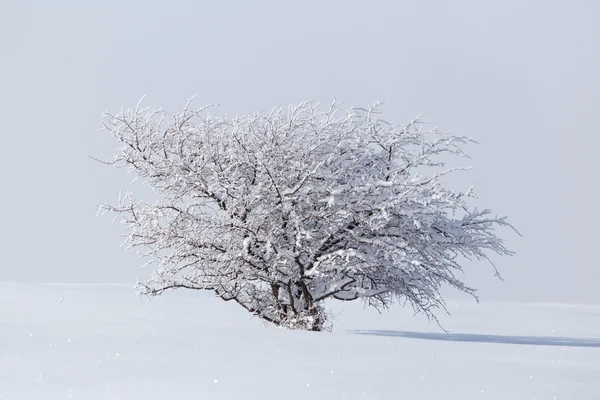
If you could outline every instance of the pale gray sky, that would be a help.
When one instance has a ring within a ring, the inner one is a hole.
[[[87,155],[108,159],[117,147],[105,133],[98,133],[100,112],[134,105],[144,93],[151,104],[173,110],[198,92],[198,104],[220,102],[223,112],[240,113],[311,99],[328,101],[331,93],[349,105],[364,105],[381,99],[387,119],[401,124],[423,112],[443,130],[474,136],[481,145],[469,147],[474,167],[463,182],[477,182],[482,206],[508,216],[526,237],[522,238],[503,231],[517,256],[495,260],[506,281],[493,280],[493,271],[483,263],[467,264],[467,281],[479,288],[483,300],[600,302],[600,265],[595,248],[599,241],[598,114],[600,107],[600,2],[593,0],[416,1],[248,1],[66,1],[60,2],[3,0],[0,6],[0,106],[3,116],[0,206],[2,210],[0,281],[132,281],[145,275],[135,254],[120,249],[122,227],[107,216],[95,217],[98,203],[113,201],[131,179],[124,172],[92,162]]]

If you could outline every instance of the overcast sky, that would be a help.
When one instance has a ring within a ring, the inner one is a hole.
[[[105,201],[114,202],[131,179],[126,173],[92,161],[88,156],[108,159],[118,147],[106,133],[98,132],[101,112],[132,106],[146,93],[148,103],[174,110],[198,92],[197,104],[220,103],[222,112],[241,113],[307,100],[329,100],[331,93],[349,105],[363,105],[382,100],[386,119],[400,124],[423,112],[443,130],[472,136],[481,143],[468,149],[474,169],[462,178],[461,184],[476,183],[481,205],[509,218],[525,237],[502,231],[517,256],[494,259],[506,281],[494,280],[491,267],[476,262],[465,265],[467,282],[478,287],[483,300],[600,302],[599,166],[600,62],[600,2],[594,0],[412,1],[249,1],[31,1],[3,0],[0,4],[0,106],[3,130],[0,161],[2,225],[0,236],[0,281],[109,281],[132,282],[146,275],[134,253],[120,249],[122,227],[108,216],[96,217],[97,206]]]

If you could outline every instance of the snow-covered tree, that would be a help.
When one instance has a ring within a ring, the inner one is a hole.
[[[103,114],[104,127],[122,146],[111,163],[126,168],[154,189],[159,199],[155,204],[137,200],[128,192],[117,206],[102,206],[119,214],[128,228],[127,246],[146,249],[140,253],[156,265],[150,280],[140,285],[144,294],[157,295],[168,289],[183,288],[212,291],[224,300],[233,301],[260,318],[280,326],[317,331],[329,327],[323,303],[330,298],[345,301],[362,299],[375,308],[386,307],[395,300],[405,301],[434,319],[434,309],[445,306],[439,291],[444,284],[475,296],[474,290],[456,277],[465,259],[488,259],[489,253],[512,254],[494,232],[495,227],[511,225],[487,211],[471,208],[472,191],[460,192],[444,186],[443,177],[461,168],[443,169],[448,155],[465,156],[460,147],[473,140],[440,132],[417,118],[404,127],[392,124],[378,118],[378,103],[367,109],[353,107],[342,113],[336,100],[327,108],[308,102],[284,109],[278,106],[269,112],[230,117],[210,115],[208,107],[192,109],[189,100],[184,109],[173,114],[139,105],[135,109]]]

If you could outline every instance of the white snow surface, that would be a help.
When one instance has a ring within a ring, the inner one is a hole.
[[[51,284],[36,285],[1,283],[0,288],[0,399],[124,399],[128,400],[241,399],[347,399],[537,399],[600,400],[600,305],[488,303],[460,300],[447,302],[451,316],[441,315],[441,323],[450,333],[446,334],[435,324],[399,306],[382,315],[364,308],[360,303],[331,303],[337,314],[333,333],[300,332],[265,326],[242,309],[201,292],[167,293],[151,300],[134,296],[132,288],[122,285]]]

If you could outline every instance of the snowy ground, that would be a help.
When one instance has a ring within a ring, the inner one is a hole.
[[[131,287],[114,285],[21,285],[0,283],[0,399],[142,399],[146,400],[221,399],[390,399],[537,399],[600,400],[600,306],[487,303],[477,304],[471,301],[448,302],[452,317],[442,317],[442,325],[452,333],[446,336],[437,326],[420,317],[413,318],[409,310],[397,309],[382,315],[362,309],[361,304],[336,305],[338,314],[334,334],[295,332],[265,327],[233,304],[224,303],[205,294],[189,292],[168,294],[150,301],[133,296]]]

